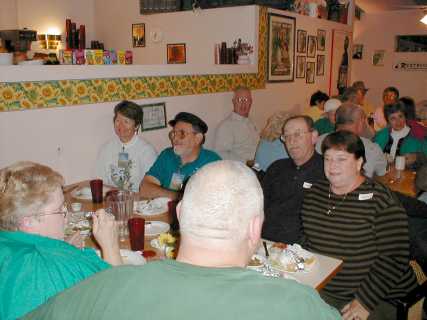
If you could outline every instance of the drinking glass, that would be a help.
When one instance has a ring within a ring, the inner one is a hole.
[[[124,241],[128,238],[129,234],[128,229],[128,221],[133,212],[134,198],[133,193],[129,191],[124,191],[120,190],[120,191],[109,192],[106,197],[106,210],[115,216],[116,221],[118,222],[119,228],[119,235],[120,241]]]

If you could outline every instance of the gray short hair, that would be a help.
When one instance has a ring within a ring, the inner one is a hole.
[[[23,216],[27,215],[29,210],[36,212],[45,205],[48,200],[50,195],[57,189],[62,187],[64,180],[62,176],[50,168],[46,166],[31,162],[18,162],[10,166],[0,170],[0,230],[18,230],[19,223],[19,219]]]
[[[238,245],[247,236],[248,224],[252,217],[259,215],[263,218],[263,192],[254,172],[241,162],[226,160],[224,161],[217,161],[204,166],[189,180],[181,203],[180,220],[180,230],[182,234],[190,237],[217,242],[226,241]]]

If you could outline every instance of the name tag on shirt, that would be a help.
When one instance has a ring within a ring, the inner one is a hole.
[[[178,191],[181,190],[184,180],[184,178],[185,176],[179,173],[174,172],[172,176],[169,188],[172,190]]]
[[[307,182],[304,182],[303,184],[303,188],[306,189],[310,189],[312,186],[312,184]]]
[[[373,195],[373,193],[368,193],[366,194],[359,194],[358,200],[362,201],[372,199]]]

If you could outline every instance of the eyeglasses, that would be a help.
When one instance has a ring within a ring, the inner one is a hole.
[[[191,132],[187,132],[183,130],[171,130],[169,133],[169,138],[172,139],[176,138],[182,140],[180,139],[184,139],[190,134],[194,134],[198,133],[193,131]]]
[[[281,138],[280,138],[283,142],[291,140],[292,137],[295,140],[300,140],[303,136],[304,135],[311,132],[312,131],[308,131],[302,132],[303,131],[298,131],[296,132],[291,134],[281,135]]]
[[[55,215],[62,214],[64,218],[65,218],[68,213],[68,209],[66,203],[65,203],[61,206],[60,210],[52,212],[46,213],[43,212],[37,213],[32,214],[32,216],[40,216]]]
[[[243,97],[239,97],[235,99],[236,102],[242,104],[240,103],[245,103],[250,101],[250,98]]]

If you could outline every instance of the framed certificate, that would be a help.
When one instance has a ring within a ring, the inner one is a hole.
[[[163,102],[159,103],[142,105],[141,106],[143,112],[142,131],[145,131],[163,128],[167,127],[166,118],[166,112],[165,103]]]

